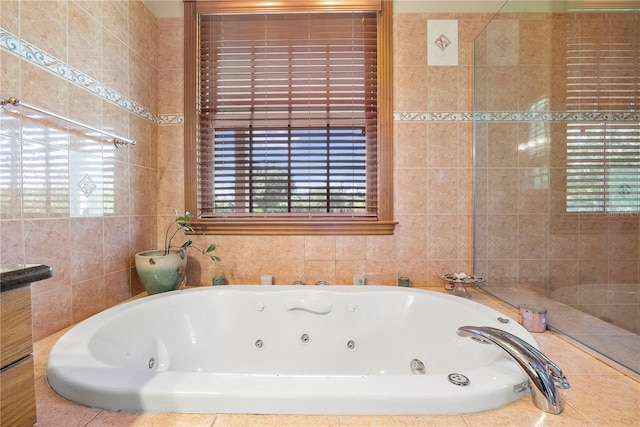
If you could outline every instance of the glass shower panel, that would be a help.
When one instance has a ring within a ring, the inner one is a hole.
[[[514,306],[531,302],[549,309],[549,325],[640,374],[640,251],[640,1],[614,2],[618,9],[601,9],[606,2],[586,1],[525,2],[509,0],[474,41],[474,146],[474,274],[488,278],[484,289]]]

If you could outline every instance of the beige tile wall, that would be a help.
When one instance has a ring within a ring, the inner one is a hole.
[[[3,96],[18,96],[32,103],[138,140],[138,145],[120,151],[93,142],[89,150],[60,124],[1,114],[2,150],[19,157],[22,149],[24,176],[34,176],[34,186],[15,178],[3,187],[0,229],[2,262],[37,262],[53,266],[54,278],[33,285],[34,331],[36,340],[116,303],[141,289],[132,267],[133,253],[159,245],[176,209],[183,211],[183,131],[181,123],[157,125],[3,50],[1,54],[2,79],[0,89]],[[196,245],[216,241],[222,262],[217,264],[191,257],[188,275],[191,284],[209,285],[214,274],[223,274],[229,283],[259,283],[261,274],[272,274],[278,284],[300,279],[309,284],[321,279],[338,284],[351,284],[353,274],[365,272],[368,283],[395,285],[398,276],[410,276],[413,286],[439,285],[438,275],[472,268],[472,129],[470,121],[397,122],[395,124],[395,179],[397,231],[394,236],[219,236],[194,238]],[[0,17],[2,27],[155,113],[180,116],[183,112],[183,35],[181,18],[154,18],[138,1],[1,2]],[[394,18],[394,111],[470,111],[472,107],[472,41],[490,16],[481,14],[397,14]],[[459,67],[426,67],[426,19],[459,19]],[[72,205],[83,201],[74,179],[88,172],[99,181],[102,197],[87,211]],[[20,176],[20,162],[7,161],[14,177]],[[45,198],[34,199],[45,188]],[[47,171],[42,176],[36,173],[37,167]]]
[[[0,263],[43,263],[53,267],[54,278],[33,284],[34,339],[39,339],[128,298],[140,288],[132,268],[133,253],[155,245],[156,125],[69,81],[5,50],[0,50],[0,94],[5,97],[15,96],[29,103],[138,141],[135,147],[117,150],[112,146],[87,137],[86,133],[69,130],[64,122],[41,117],[33,119],[7,112],[0,113],[0,133],[1,165],[3,177],[0,200]],[[157,110],[157,78],[156,59],[157,21],[139,1],[3,1],[0,5],[0,27],[151,111]],[[97,186],[89,197],[81,193],[77,182],[88,174]]]
[[[460,270],[470,272],[472,266],[472,125],[470,121],[396,121],[394,125],[395,175],[395,218],[399,222],[394,236],[287,236],[273,237],[213,236],[222,263],[213,264],[201,258],[192,257],[187,274],[191,283],[210,284],[214,275],[222,273],[230,283],[259,283],[261,274],[272,274],[276,284],[288,284],[295,280],[311,283],[321,280],[343,285],[351,284],[354,273],[365,272],[367,283],[389,285],[396,285],[398,276],[409,276],[414,286],[440,285],[439,275]],[[412,13],[394,15],[394,111],[470,112],[472,108],[472,40],[486,24],[489,14],[436,14]],[[170,222],[174,214],[174,208],[182,206],[182,137],[179,126],[159,126],[158,160],[159,204],[159,238],[164,232],[161,226]],[[459,67],[430,67],[426,65],[427,49],[426,31],[428,19],[459,19]],[[158,81],[172,81],[177,88],[181,85],[180,63],[170,58],[182,58],[182,45],[175,40],[167,43],[167,51],[174,48],[175,54],[166,53],[166,65],[159,63]],[[180,105],[172,103],[172,98],[161,95],[158,107],[161,113],[175,113]],[[174,22],[161,20],[160,38],[165,30],[179,39],[182,33]],[[211,238],[196,236],[195,243],[205,247]]]

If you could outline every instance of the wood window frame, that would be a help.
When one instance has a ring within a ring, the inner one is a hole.
[[[195,215],[195,220],[190,222],[198,234],[238,235],[392,235],[397,222],[393,218],[393,180],[392,55],[392,0],[348,0],[329,6],[324,2],[316,0],[304,0],[273,2],[229,0],[206,1],[184,0],[184,46],[185,68],[184,171],[185,209]],[[239,220],[202,219],[198,203],[197,133],[198,117],[196,113],[197,97],[197,55],[198,15],[203,13],[222,12],[234,13],[249,12],[284,12],[293,10],[293,2],[297,11],[359,10],[379,10],[377,34],[378,72],[378,218],[374,220],[338,219],[328,214],[326,219],[279,219],[273,218],[262,220],[251,219]]]

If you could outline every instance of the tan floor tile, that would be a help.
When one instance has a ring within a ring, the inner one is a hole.
[[[546,355],[561,368],[571,384],[571,375],[622,375],[620,372],[614,369],[578,348],[568,344],[565,340],[561,338],[554,333],[548,331],[542,334],[534,334],[534,337],[538,343],[542,352]]]
[[[35,380],[37,415],[37,427],[79,427],[84,426],[98,414],[98,410],[73,403],[61,397],[51,390],[43,377]]]
[[[640,384],[625,376],[588,376],[574,376],[571,382],[572,387],[566,395],[566,400],[582,414],[598,425],[605,426],[640,426]]]
[[[153,414],[153,413],[138,414],[101,411],[86,427],[122,427],[126,426],[145,427],[209,427],[213,425],[216,415],[214,414],[186,414],[164,413]]]
[[[299,426],[304,427],[339,427],[339,416],[307,415],[260,415],[238,414],[218,414],[213,427],[273,427],[288,426],[295,427]]]
[[[49,352],[51,348],[57,341],[69,328],[66,328],[38,341],[34,342],[34,375],[36,379],[43,377],[46,371],[46,365]]]
[[[529,397],[525,397],[501,409],[471,414],[464,414],[463,417],[469,427],[482,427],[487,426],[500,427],[533,426],[537,427],[548,426],[565,426],[569,427],[580,426],[593,426],[593,424],[573,408],[567,405],[562,413],[558,415],[545,413],[534,406]]]
[[[412,416],[340,416],[340,427],[437,427],[443,426],[458,427],[466,427],[467,425],[461,416],[414,415]]]

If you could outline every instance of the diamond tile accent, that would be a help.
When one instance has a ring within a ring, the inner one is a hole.
[[[507,49],[511,46],[512,42],[510,38],[505,36],[506,35],[500,35],[495,41],[496,45],[502,49]]]
[[[427,20],[427,65],[432,66],[458,66],[458,20]]]
[[[85,174],[83,178],[79,181],[78,186],[85,195],[88,198],[96,188],[97,187],[95,183],[88,174]]]
[[[441,34],[434,42],[434,44],[440,48],[443,51],[452,43],[450,39],[449,39],[443,34]]]

